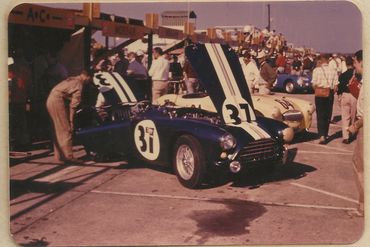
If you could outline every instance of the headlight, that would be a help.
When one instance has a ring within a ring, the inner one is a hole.
[[[292,141],[294,137],[294,132],[292,128],[288,127],[289,128],[286,128],[281,132],[283,139],[286,143],[288,143]]]
[[[220,138],[219,142],[220,140],[220,145],[223,150],[229,150],[235,147],[236,145],[236,141],[234,137],[230,134],[225,134]]]
[[[282,114],[279,108],[275,107],[274,107],[272,112],[271,117],[276,120],[282,120]]]

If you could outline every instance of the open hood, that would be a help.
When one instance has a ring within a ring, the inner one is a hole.
[[[264,130],[258,127],[251,97],[239,60],[237,54],[227,45],[209,43],[205,44],[194,44],[185,48],[185,54],[190,63],[197,74],[200,82],[207,91],[217,111],[227,125],[229,125],[242,128],[250,134],[256,139],[267,138],[270,136]]]

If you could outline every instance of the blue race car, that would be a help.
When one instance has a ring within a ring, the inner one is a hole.
[[[297,75],[287,74],[278,74],[276,83],[273,86],[273,90],[276,91],[282,91],[287,93],[306,92],[313,92],[312,82],[311,84],[312,75],[310,74]]]
[[[208,92],[218,112],[211,112],[193,107],[158,106],[152,105],[147,101],[137,102],[136,97],[124,79],[116,73],[101,72],[95,75],[94,82],[100,88],[105,87],[114,91],[114,95],[123,101],[119,104],[104,106],[97,109],[93,107],[81,109],[76,116],[75,121],[76,130],[75,137],[79,143],[83,145],[87,152],[104,154],[113,153],[120,153],[126,155],[134,155],[138,158],[149,163],[173,167],[178,179],[185,187],[192,188],[199,187],[204,181],[206,175],[218,168],[225,168],[236,174],[242,169],[260,165],[272,166],[285,162],[287,151],[284,145],[285,141],[290,141],[293,137],[293,130],[283,123],[275,120],[262,117],[256,117],[249,92],[236,54],[227,46],[216,44],[191,45],[185,49],[186,55],[195,69]],[[110,90],[101,90],[106,93]]]

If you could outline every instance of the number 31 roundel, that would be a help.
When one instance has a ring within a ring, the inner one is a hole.
[[[149,120],[143,120],[136,125],[134,132],[134,139],[136,147],[139,153],[145,158],[152,161],[157,159],[159,155],[160,147],[158,132],[155,125],[153,121]]]

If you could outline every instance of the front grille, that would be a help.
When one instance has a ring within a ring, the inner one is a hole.
[[[277,141],[274,140],[270,138],[271,139],[263,139],[251,142],[246,146],[241,149],[238,154],[238,159],[243,162],[254,162],[274,159],[275,158],[279,156],[280,152],[279,146],[277,142]]]
[[[303,117],[303,114],[299,111],[288,111],[283,114],[283,121],[302,121]]]
[[[111,115],[111,119],[114,121],[118,121],[130,119],[131,114],[131,110],[130,107],[120,107],[113,110],[112,109]]]

